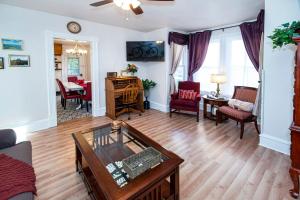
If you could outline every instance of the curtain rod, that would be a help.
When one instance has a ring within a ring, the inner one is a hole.
[[[245,21],[238,24],[230,25],[218,28],[206,29],[198,31],[193,31],[189,33],[193,33],[207,31],[213,31],[211,32],[215,31],[228,29],[236,27],[239,27],[241,24],[249,22],[253,22],[257,20],[258,19],[252,19],[254,20]]]

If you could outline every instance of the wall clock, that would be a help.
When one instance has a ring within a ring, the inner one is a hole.
[[[67,25],[67,29],[68,27],[69,32],[76,34],[80,33],[81,31],[81,25],[78,23],[74,21],[69,22]]]

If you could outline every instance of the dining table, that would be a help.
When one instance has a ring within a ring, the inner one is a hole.
[[[63,82],[63,84],[67,91],[79,91],[84,89],[84,87],[80,85],[73,82]]]
[[[85,89],[87,84],[90,81],[85,81],[81,83],[67,82],[63,82],[64,87],[65,87],[67,92],[73,91],[77,91],[82,94],[83,94],[84,90]],[[77,108],[76,106],[76,110],[81,109],[82,105],[80,103]]]

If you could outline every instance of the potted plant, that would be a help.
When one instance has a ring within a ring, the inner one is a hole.
[[[146,99],[144,102],[144,109],[148,109],[146,110],[150,109],[150,101],[149,103],[148,98],[150,94],[150,89],[156,86],[158,84],[153,81],[148,79],[144,79],[146,80],[142,80],[143,85],[144,89],[144,95]]]
[[[135,72],[136,73],[138,71],[138,67],[136,65],[132,64],[128,64],[127,68],[127,72],[131,73],[132,75],[133,77]]]
[[[267,37],[270,38],[272,40],[274,49],[280,47],[290,44],[295,44],[295,43],[292,38],[296,36],[300,36],[300,21],[294,21],[290,23],[288,23],[282,24],[282,25],[274,30],[272,35]]]

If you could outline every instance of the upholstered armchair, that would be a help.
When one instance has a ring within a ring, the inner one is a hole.
[[[247,122],[254,122],[257,131],[259,135],[259,131],[256,117],[250,112],[245,111],[230,107],[231,106],[221,106],[217,111],[217,115],[216,126],[220,122],[223,117],[229,118],[234,120],[241,124],[240,139],[244,138],[243,137],[244,131],[244,124]],[[249,102],[255,104],[257,92],[256,88],[241,86],[235,86],[235,90],[232,99],[236,99],[245,102]]]
[[[201,99],[200,92],[200,83],[198,82],[184,81],[183,82],[179,82],[178,87],[178,92],[173,94],[171,94],[170,109],[170,117],[172,117],[172,113],[175,112],[185,111],[196,112],[196,114],[197,122],[199,122],[199,103]],[[183,91],[191,91],[195,92],[195,96],[190,99],[183,98],[178,94]]]

